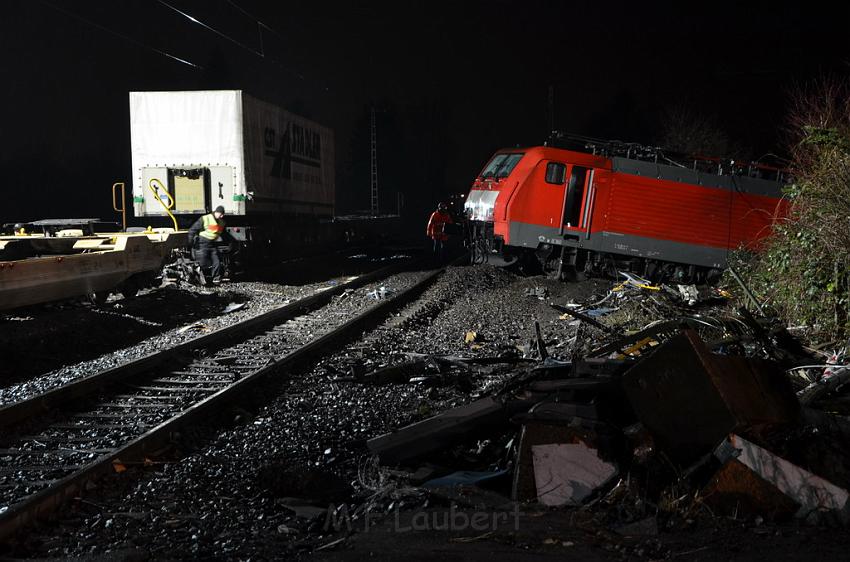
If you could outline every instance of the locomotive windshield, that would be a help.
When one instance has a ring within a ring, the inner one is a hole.
[[[511,153],[509,154],[497,154],[485,168],[481,175],[482,178],[504,178],[508,176],[525,153]]]

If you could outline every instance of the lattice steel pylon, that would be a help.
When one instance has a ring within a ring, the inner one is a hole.
[[[373,105],[371,108],[371,212],[373,216],[377,216],[379,212],[378,177],[377,164],[376,126],[376,112]]]

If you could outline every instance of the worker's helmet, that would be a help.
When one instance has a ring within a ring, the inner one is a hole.
[[[438,205],[438,210],[443,211],[447,210],[447,206],[446,203],[442,202],[441,201]]]

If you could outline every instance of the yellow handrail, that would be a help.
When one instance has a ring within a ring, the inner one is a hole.
[[[113,209],[117,212],[122,213],[122,227],[123,231],[126,231],[126,210],[125,187],[125,182],[115,182],[112,187],[112,193]],[[119,185],[121,189],[121,198],[122,204],[120,210],[117,206],[116,193],[116,189]]]
[[[162,206],[173,222],[175,231],[179,230],[176,218],[171,212],[170,210],[174,205],[174,200],[161,181],[153,177],[149,182],[148,188],[149,187],[157,200]],[[161,198],[159,194],[159,190],[154,186],[154,182],[156,182],[168,198],[170,204],[166,205]]]

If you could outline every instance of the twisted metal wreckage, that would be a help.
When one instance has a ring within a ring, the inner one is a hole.
[[[360,508],[366,511],[397,504],[399,498],[437,492],[455,500],[462,496],[489,497],[485,504],[503,509],[508,505],[575,506],[593,522],[624,533],[653,534],[664,524],[705,516],[781,520],[796,517],[811,523],[850,523],[846,445],[850,440],[850,423],[840,414],[848,412],[846,347],[834,352],[807,348],[774,318],[768,317],[737,274],[733,274],[757,312],[730,306],[729,293],[712,287],[655,285],[633,274],[621,273],[625,280],[595,302],[551,304],[575,333],[552,347],[535,324],[536,338],[519,354],[491,357],[410,356],[407,361],[365,375],[359,380],[369,384],[406,383],[437,375],[462,380],[464,375],[498,366],[515,372],[505,384],[472,402],[367,441],[375,458],[371,473],[381,472],[372,501]],[[540,287],[526,294],[544,300],[547,292]],[[638,321],[642,328],[627,332],[623,328]],[[474,331],[466,337],[474,348]]]

